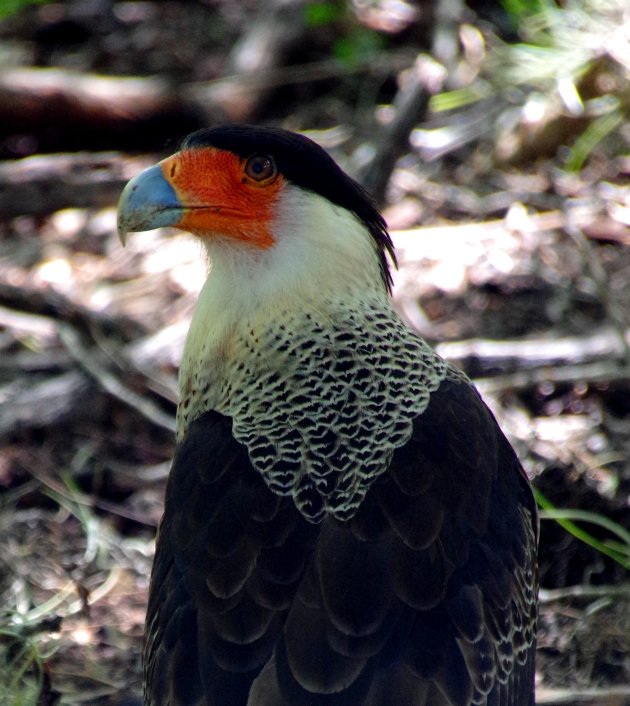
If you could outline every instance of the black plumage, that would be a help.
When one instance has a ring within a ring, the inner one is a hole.
[[[330,518],[317,525],[304,520],[290,499],[272,495],[249,463],[246,449],[232,438],[230,419],[211,411],[194,421],[176,456],[167,488],[165,514],[160,530],[147,620],[146,673],[149,704],[188,704],[245,705],[256,677],[254,704],[344,706],[396,704],[400,706],[483,703],[504,706],[534,705],[533,686],[536,612],[535,505],[522,468],[486,406],[466,381],[446,380],[432,396],[426,411],[416,420],[411,441],[395,453],[388,472],[374,482],[357,514],[348,523]],[[472,698],[489,689],[486,702]],[[309,684],[319,695],[304,691]]]

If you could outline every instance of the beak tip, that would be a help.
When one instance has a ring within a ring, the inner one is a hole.
[[[148,230],[169,225],[176,225],[182,214],[182,208],[172,187],[164,178],[159,165],[155,165],[133,178],[124,188],[119,201],[117,226],[118,234],[121,244],[126,246],[128,232]]]

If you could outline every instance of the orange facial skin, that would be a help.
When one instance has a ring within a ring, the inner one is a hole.
[[[283,185],[283,177],[274,169],[270,177],[257,180],[248,175],[246,167],[249,158],[242,158],[230,152],[210,147],[204,147],[181,151],[159,163],[164,177],[174,190],[185,214],[175,226],[202,237],[206,234],[221,235],[243,241],[262,249],[270,248],[275,242],[271,227],[272,216],[276,202]]]

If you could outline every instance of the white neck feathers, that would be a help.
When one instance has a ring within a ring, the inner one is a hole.
[[[350,212],[315,194],[287,184],[280,195],[272,228],[275,239],[275,245],[265,250],[216,235],[209,235],[204,241],[211,264],[210,272],[198,300],[186,343],[180,378],[183,388],[193,368],[219,365],[222,356],[229,355],[229,337],[241,326],[264,326],[288,309],[319,311],[329,299],[352,301],[382,296],[385,307],[388,296],[382,281],[376,246],[365,225]]]

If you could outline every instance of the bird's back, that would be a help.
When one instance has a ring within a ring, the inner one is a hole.
[[[159,536],[147,619],[146,678],[149,705],[294,706],[309,704],[344,706],[426,706],[482,704],[525,706],[533,704],[536,598],[534,503],[525,477],[512,449],[484,404],[466,380],[453,374],[433,392],[426,410],[414,420],[412,439],[394,453],[389,470],[374,482],[355,515],[346,522],[330,517],[317,524],[306,521],[290,498],[273,495],[250,463],[246,448],[233,438],[231,419],[211,411],[193,422],[175,460],[168,486],[165,513]]]

